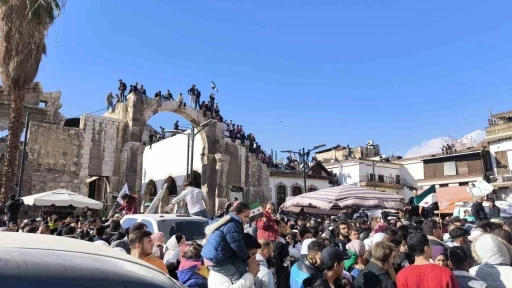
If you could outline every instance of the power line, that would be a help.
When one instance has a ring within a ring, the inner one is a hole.
[[[86,115],[95,113],[105,110],[109,109],[108,108],[105,108],[95,111],[87,113],[81,114],[77,116],[71,118],[77,118],[83,115]]]

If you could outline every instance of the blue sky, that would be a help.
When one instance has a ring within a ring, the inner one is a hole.
[[[45,91],[62,91],[64,106],[61,110],[68,118],[103,108],[106,93],[117,90],[117,79],[122,78],[129,84],[137,81],[145,85],[149,95],[169,89],[175,94],[185,92],[193,82],[204,92],[209,91],[210,80],[215,80],[220,91],[217,95],[222,115],[254,133],[264,149],[286,150],[311,147],[319,144],[364,145],[368,139],[376,141],[385,153],[405,152],[411,147],[431,138],[450,135],[458,137],[486,126],[489,110],[498,111],[512,110],[510,93],[512,84],[511,1],[494,1],[479,5],[466,1],[267,1],[213,0],[179,1],[151,0],[76,0],[71,2],[51,29],[48,39],[48,56],[44,58],[37,79],[42,82]],[[177,116],[169,113],[152,117],[150,124],[170,127]]]

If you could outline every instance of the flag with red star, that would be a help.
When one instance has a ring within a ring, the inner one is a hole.
[[[263,218],[263,209],[261,206],[260,202],[259,201],[254,203],[249,204],[250,209],[250,217],[249,219],[251,223],[261,218]]]

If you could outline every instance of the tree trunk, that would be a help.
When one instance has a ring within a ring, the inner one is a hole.
[[[17,189],[16,187],[18,170],[20,139],[22,133],[24,121],[23,120],[23,107],[25,95],[23,92],[12,92],[11,97],[11,112],[9,126],[9,136],[7,142],[7,146],[3,170],[3,174],[2,185],[0,195],[0,201],[4,204],[7,200],[8,195],[15,193]]]

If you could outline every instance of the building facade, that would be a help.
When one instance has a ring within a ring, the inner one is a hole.
[[[490,166],[492,167],[488,174],[491,185],[495,188],[494,192],[498,200],[504,200],[508,199],[512,201],[512,170],[510,166],[512,163],[512,111],[502,112],[503,113],[491,114],[490,116],[486,130],[486,137],[484,141],[488,147],[490,154]]]
[[[315,154],[316,159],[324,163],[328,163],[336,160],[341,161],[349,159],[366,159],[381,156],[379,145],[370,140],[371,141],[367,141],[367,146],[356,146],[352,147],[348,145],[346,146],[338,145],[318,151]]]
[[[334,162],[325,164],[326,168],[338,177],[338,183],[341,185],[355,185],[389,193],[398,194],[404,194],[404,189],[408,190],[409,183],[404,179],[402,179],[401,173],[402,165],[395,163],[371,160],[346,160],[338,163]]]
[[[331,173],[318,161],[310,167],[306,172],[306,189],[304,189],[304,182],[303,171],[278,169],[270,169],[270,186],[272,190],[272,200],[279,206],[284,203],[287,197],[297,196],[306,192],[312,192],[333,186],[329,182],[332,177]]]

